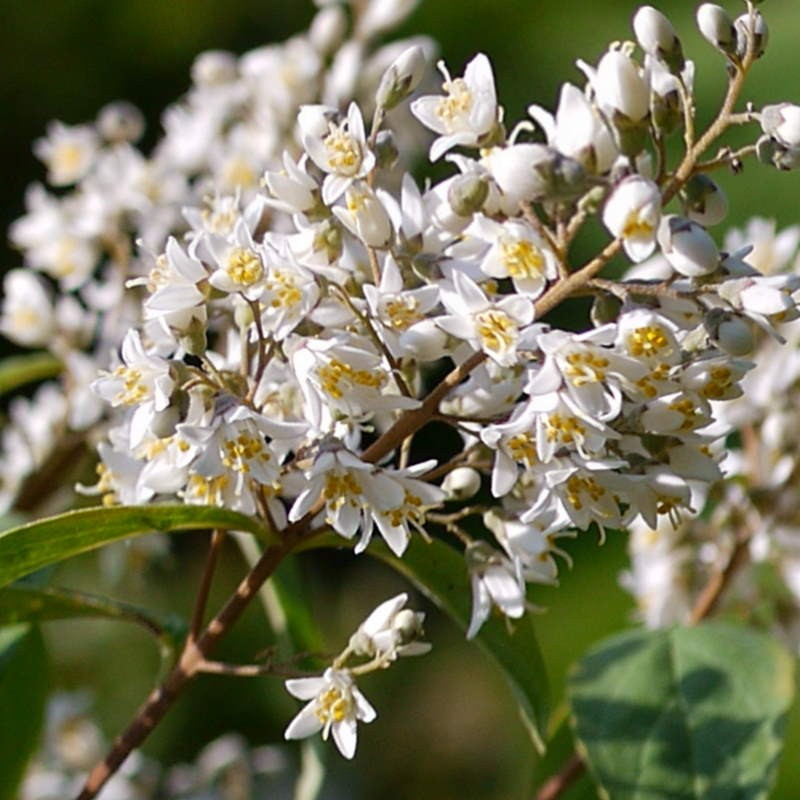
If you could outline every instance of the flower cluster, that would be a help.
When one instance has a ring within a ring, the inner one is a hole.
[[[556,583],[561,539],[591,529],[634,528],[634,567],[628,580],[638,594],[651,593],[649,619],[660,622],[689,601],[667,599],[690,555],[672,529],[686,513],[699,512],[712,484],[736,467],[726,437],[747,421],[740,403],[761,331],[780,342],[784,325],[798,316],[800,277],[760,259],[758,230],[720,248],[710,230],[726,216],[725,192],[707,173],[753,154],[783,170],[795,165],[799,108],[785,103],[736,115],[727,106],[700,141],[694,135],[693,67],[667,17],[645,5],[632,20],[636,41],[611,44],[595,66],[581,61],[582,85],[563,84],[554,114],[537,105],[508,134],[489,57],[478,53],[456,77],[440,62],[441,80],[424,79],[432,47],[422,39],[369,50],[376,34],[398,21],[411,4],[373,0],[350,10],[325,2],[307,35],[241,57],[209,52],[196,61],[190,95],[165,113],[165,136],[148,159],[133,147],[141,121],[128,106],[106,108],[92,127],[54,126],[36,148],[61,196],[31,189],[28,214],[11,229],[27,265],[8,274],[0,327],[16,343],[52,349],[67,370],[47,431],[27,431],[24,406],[3,439],[8,450],[23,436],[91,428],[99,440],[98,483],[81,489],[112,505],[173,501],[221,506],[259,517],[278,537],[311,537],[330,530],[362,552],[377,534],[401,558],[412,538],[447,532],[463,549],[474,600],[468,636],[475,636],[494,609],[514,620],[526,612],[528,585]],[[287,738],[330,733],[346,758],[356,750],[356,723],[376,716],[353,679],[414,651],[419,619],[398,596],[377,609],[323,676],[289,680],[287,690],[308,703],[286,729]],[[733,93],[766,44],[765,23],[754,7],[736,21],[709,3],[698,11],[699,30],[729,61]],[[797,427],[790,411],[773,412],[767,399],[758,462],[792,475],[795,463],[780,449]],[[419,431],[432,420],[454,428],[462,445],[431,460],[418,459]],[[701,163],[705,150],[728,126],[759,123],[759,142]],[[553,326],[547,312],[579,293],[593,295],[592,316],[578,332]],[[584,224],[596,216],[609,235],[605,249],[583,266],[573,264],[572,245]],[[443,180],[420,182],[407,169],[424,132],[435,134],[428,156],[451,166]],[[619,253],[634,265],[623,280],[604,280],[598,273]],[[795,380],[793,353],[764,361],[786,384]],[[656,566],[646,561],[647,529],[660,532]],[[672,164],[666,139],[683,136],[682,156]],[[11,504],[18,488],[4,475],[3,497]],[[46,453],[19,467],[20,476],[40,465]],[[355,654],[371,659],[364,665],[345,666]]]

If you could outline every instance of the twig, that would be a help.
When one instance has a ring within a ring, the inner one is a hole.
[[[536,796],[536,800],[555,800],[559,797],[576,781],[580,778],[585,771],[585,763],[577,753],[573,753],[570,759],[560,772],[550,777],[542,786]]]
[[[200,634],[204,617],[212,581],[222,544],[225,538],[225,533],[220,529],[213,529],[200,584],[193,608],[188,637],[192,641],[196,641]]]

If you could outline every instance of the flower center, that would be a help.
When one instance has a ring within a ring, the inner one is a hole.
[[[540,249],[529,240],[522,240],[514,242],[504,242],[500,243],[501,258],[511,278],[530,278],[539,277],[542,273],[544,265],[544,258]]]
[[[113,405],[134,405],[143,401],[149,397],[150,392],[148,387],[142,380],[142,372],[134,367],[120,366],[114,370],[113,376],[121,380],[123,386],[113,399]]]
[[[337,723],[343,721],[349,713],[351,704],[349,699],[336,687],[331,687],[322,692],[318,697],[315,712],[317,717],[321,723],[325,724],[330,723]]]
[[[649,326],[645,326],[634,329],[628,336],[628,349],[631,355],[638,357],[642,356],[646,358],[654,356],[670,347],[670,342],[663,329],[658,326],[653,325]]]
[[[327,151],[327,162],[330,170],[346,177],[351,177],[357,174],[362,162],[362,151],[359,142],[352,136],[341,128],[331,123],[329,129],[329,133],[323,141]]]
[[[322,390],[332,398],[339,399],[343,397],[347,386],[343,387],[342,383],[376,389],[380,389],[385,381],[385,376],[381,371],[358,370],[347,364],[337,359],[333,359],[328,363],[318,368],[317,373],[320,379]]]
[[[408,296],[404,297],[401,296],[389,301],[385,305],[385,312],[389,319],[391,326],[396,329],[401,331],[405,331],[413,324],[424,318],[417,309],[418,303],[416,299]]]
[[[487,310],[476,315],[476,329],[483,346],[486,350],[502,353],[514,347],[518,337],[518,329],[516,323],[504,312],[497,310]]]
[[[443,121],[449,130],[453,129],[457,124],[470,110],[473,104],[473,95],[462,77],[443,83],[443,87],[448,96],[442,98],[438,103],[435,110],[436,116]]]
[[[241,286],[251,286],[261,280],[263,276],[263,266],[260,258],[255,252],[244,248],[236,248],[229,254],[225,267],[226,271],[234,283]]]

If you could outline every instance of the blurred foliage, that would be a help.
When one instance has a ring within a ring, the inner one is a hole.
[[[3,229],[22,212],[25,185],[44,176],[30,149],[53,117],[73,124],[92,118],[104,103],[124,97],[142,108],[150,124],[149,143],[157,136],[159,111],[187,88],[191,60],[201,49],[243,50],[302,31],[314,13],[311,3],[280,0],[37,0],[32,4],[3,0],[0,33],[0,104],[6,118],[0,136],[4,165],[0,217]],[[535,757],[507,686],[486,658],[420,597],[415,604],[429,612],[428,636],[435,646],[431,654],[366,681],[363,689],[379,711],[378,721],[362,730],[358,758],[351,764],[332,757],[332,776],[323,798],[410,797],[443,800],[521,800],[533,797]],[[404,26],[403,34],[424,33],[435,38],[454,73],[479,49],[489,54],[495,66],[499,94],[510,124],[522,118],[531,102],[553,108],[562,81],[583,82],[574,59],[595,62],[610,40],[631,37],[629,20],[638,3],[628,0],[505,0],[425,0]],[[548,609],[535,620],[558,705],[568,669],[592,643],[630,623],[631,603],[616,583],[625,562],[625,536],[619,532],[601,548],[590,534],[568,544],[576,568],[564,568],[561,588],[539,590],[535,599]],[[46,627],[56,680],[64,687],[92,685],[105,731],[111,736],[126,724],[157,674],[157,655],[142,633],[111,622],[47,623]],[[166,761],[189,759],[212,737],[235,728],[255,743],[278,741],[296,706],[274,679],[200,678],[149,742],[147,750]],[[304,555],[298,562],[331,651],[335,651],[376,602],[408,587],[398,576],[368,560],[329,552]],[[100,580],[94,556],[81,557],[60,570],[58,583],[89,591],[108,591],[131,602],[188,615],[203,556],[198,537],[176,537],[169,561],[132,573],[111,589]],[[757,105],[784,100],[800,102],[796,43],[800,29],[800,5],[794,0],[772,0],[763,6],[772,34],[765,62],[755,69],[745,96]],[[721,177],[733,208],[728,224],[739,224],[752,215],[775,217],[782,226],[800,221],[800,174],[779,175],[753,162],[742,175]],[[693,27],[694,2],[666,0],[655,4],[673,19],[688,55],[697,62],[699,122],[710,119],[726,83],[722,58],[700,38]],[[251,608],[222,649],[221,658],[247,660],[272,642],[259,608]],[[795,709],[775,798],[796,798],[800,779],[800,716]],[[220,603],[241,575],[245,564],[230,547],[212,593],[211,605]],[[15,266],[18,256],[5,248],[0,267]],[[580,247],[586,255],[599,239],[589,235]],[[558,748],[568,751],[569,733],[561,733]],[[585,783],[568,798],[585,792]]]

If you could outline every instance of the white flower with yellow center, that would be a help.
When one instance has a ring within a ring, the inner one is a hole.
[[[604,226],[617,238],[621,239],[625,252],[631,260],[638,263],[649,257],[655,250],[661,214],[661,195],[658,186],[651,181],[636,174],[623,179],[613,190],[604,207],[602,217]]]
[[[290,694],[299,699],[309,701],[290,723],[284,734],[286,740],[301,739],[320,732],[326,741],[331,734],[341,754],[348,759],[353,758],[357,744],[357,721],[368,723],[376,718],[376,712],[356,686],[350,671],[328,668],[321,677],[302,678],[288,680],[285,685]]]
[[[492,278],[510,278],[517,292],[533,299],[541,295],[548,281],[557,278],[557,261],[554,253],[533,228],[524,220],[514,219],[501,223],[479,214],[467,232],[491,244],[480,264],[483,273]]]
[[[263,309],[261,318],[263,330],[270,333],[276,341],[282,341],[303,321],[319,300],[319,288],[313,274],[292,260],[280,257],[272,251],[268,260],[270,264],[264,284],[264,289],[260,299]]]
[[[147,352],[136,329],[131,329],[126,335],[121,348],[122,363],[111,372],[102,374],[92,385],[92,391],[114,407],[125,405],[134,409],[130,422],[130,446],[135,447],[143,440],[156,414],[168,408],[175,381],[170,370],[170,363],[165,359]]]
[[[48,182],[54,186],[65,186],[75,183],[85,177],[92,167],[99,150],[99,142],[96,132],[88,126],[68,126],[56,121],[48,126],[47,136],[34,142],[34,153],[48,167]]]
[[[450,314],[436,318],[436,323],[447,333],[470,342],[475,348],[481,350],[501,366],[511,366],[518,361],[517,346],[520,339],[521,328],[530,324],[533,320],[534,311],[532,302],[527,298],[516,295],[505,296],[495,303],[490,300],[477,284],[461,272],[454,271],[452,288],[442,290],[441,299]]]
[[[411,105],[411,111],[424,125],[440,135],[430,147],[430,160],[435,161],[454,146],[477,147],[481,139],[491,132],[498,119],[498,108],[492,67],[486,55],[479,53],[467,64],[463,77],[453,79],[442,61],[438,66],[444,77],[444,95],[429,95],[418,98]]]
[[[352,234],[369,247],[384,248],[389,244],[393,236],[392,221],[378,196],[365,181],[352,182],[345,192],[345,206],[336,206],[332,209],[334,214]]]
[[[439,288],[434,285],[427,285],[414,289],[406,289],[397,261],[388,253],[381,268],[381,278],[379,286],[364,284],[363,291],[371,317],[379,323],[379,332],[389,350],[395,358],[409,356],[427,360],[419,339],[429,339],[427,349],[443,353],[445,336],[439,329],[431,325],[426,315],[437,305],[439,298]]]
[[[31,347],[41,347],[52,343],[52,337],[55,331],[55,322],[52,303],[41,278],[28,270],[16,269],[8,272],[3,279],[3,293],[2,310],[0,314],[0,332],[15,343]]]
[[[346,119],[338,123],[327,119],[327,129],[321,129],[320,118],[330,110],[325,107],[311,106],[304,107],[298,120],[301,127],[303,146],[314,163],[327,174],[322,184],[322,201],[329,206],[357,179],[364,179],[375,166],[375,155],[368,147],[362,114],[356,103],[350,103]]]
[[[243,219],[236,223],[233,233],[226,237],[211,235],[204,236],[203,243],[217,266],[208,279],[213,287],[225,293],[240,293],[250,300],[257,299],[262,291],[267,272],[264,248],[254,242],[251,232]],[[204,250],[198,246],[198,256]]]
[[[323,451],[317,458],[307,476],[307,487],[297,498],[288,515],[290,521],[301,519],[321,498],[324,502],[326,520],[336,532],[350,540],[361,529],[362,550],[369,540],[377,515],[402,506],[405,500],[404,486],[373,465],[362,461],[350,452],[342,449]]]
[[[394,393],[392,373],[384,358],[375,353],[366,341],[342,335],[332,339],[297,338],[290,341],[286,349],[303,395],[306,417],[317,431],[330,432],[333,428],[336,417],[345,416],[357,421],[369,419],[375,412],[416,407],[419,401]]]

